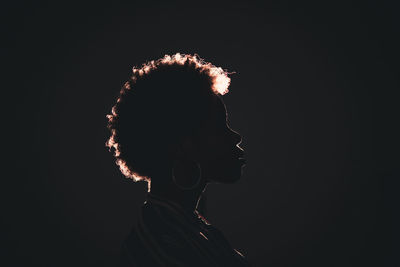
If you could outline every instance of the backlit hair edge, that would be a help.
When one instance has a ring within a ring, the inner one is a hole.
[[[105,115],[108,119],[107,128],[111,131],[111,135],[105,144],[111,153],[114,148],[113,156],[116,158],[115,164],[118,165],[120,170],[124,176],[135,181],[147,181],[148,185],[148,190],[150,190],[151,177],[141,175],[129,168],[127,163],[124,159],[120,158],[120,144],[115,139],[117,133],[113,123],[118,119],[118,113],[116,112],[116,108],[122,97],[128,90],[132,90],[131,85],[133,85],[138,78],[149,74],[154,70],[161,66],[170,65],[180,65],[182,66],[188,63],[195,67],[200,73],[206,73],[210,78],[212,83],[211,88],[214,93],[218,95],[224,95],[229,92],[228,88],[230,84],[230,79],[228,76],[229,73],[225,70],[201,59],[197,54],[192,55],[177,53],[173,55],[166,55],[159,59],[146,62],[139,68],[133,66],[133,74],[130,79],[130,83],[126,82],[120,91],[116,104],[111,108],[111,114]]]

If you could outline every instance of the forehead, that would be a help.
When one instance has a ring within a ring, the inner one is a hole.
[[[226,107],[222,99],[218,96],[216,96],[215,99],[214,103],[214,107],[215,113],[213,114],[214,118],[215,118],[219,121],[221,121],[226,122],[227,118],[227,112]]]

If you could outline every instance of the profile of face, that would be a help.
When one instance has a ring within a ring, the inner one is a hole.
[[[205,123],[187,145],[192,158],[196,160],[201,166],[202,177],[208,182],[227,183],[232,183],[240,179],[242,175],[242,168],[245,164],[243,148],[238,147],[242,140],[242,136],[230,128],[227,122],[227,113],[225,105],[220,97],[215,97],[211,112]]]

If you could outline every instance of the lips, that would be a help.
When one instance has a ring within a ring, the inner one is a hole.
[[[241,164],[246,164],[246,162],[247,162],[245,158],[241,157],[242,158],[238,158],[239,162],[243,163]]]
[[[236,152],[236,157],[239,158],[244,158],[244,151],[240,150]]]
[[[238,152],[237,150],[236,157],[240,162],[244,164],[246,163],[246,159],[244,157],[244,151],[240,150]]]

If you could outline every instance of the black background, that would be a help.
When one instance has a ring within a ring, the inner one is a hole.
[[[207,190],[207,219],[223,231],[234,247],[243,252],[255,266],[399,266],[399,205],[398,98],[399,22],[398,9],[392,2],[379,1],[306,3],[301,1],[257,2],[172,2],[82,3],[78,4],[29,1],[2,7],[3,85],[4,98],[2,132],[8,134],[3,140],[3,155],[8,159],[2,177],[2,258],[7,264],[1,266],[116,266],[120,244],[127,234],[145,197],[146,184],[132,182],[122,176],[104,145],[107,138],[106,119],[120,88],[130,75],[132,66],[173,53],[197,53],[206,60],[233,72],[230,92],[223,97],[228,109],[230,126],[241,134],[248,162],[242,180],[233,185],[210,185]]]

